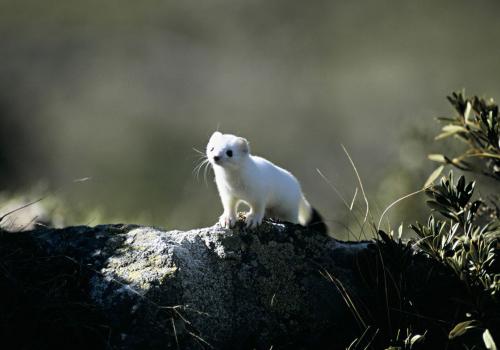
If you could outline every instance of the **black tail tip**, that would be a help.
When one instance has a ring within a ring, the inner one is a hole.
[[[306,227],[319,233],[323,234],[328,235],[328,228],[326,224],[324,222],[323,218],[315,208],[312,208],[312,213],[311,218],[309,222]]]

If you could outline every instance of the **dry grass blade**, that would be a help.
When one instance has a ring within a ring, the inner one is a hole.
[[[357,349],[359,345],[364,338],[368,331],[371,327],[372,326],[368,326],[363,332],[360,337],[355,339],[349,346],[347,349],[348,350],[353,350]]]
[[[350,208],[348,208],[352,211],[355,201],[355,200],[357,196],[358,191],[358,187],[356,187],[355,190],[351,203]]]
[[[346,207],[350,210],[352,210],[351,208],[345,199],[340,192],[332,182],[326,177],[317,167],[316,170],[318,173],[322,178],[335,192],[342,201]]]
[[[368,327],[360,314],[346,289],[340,280],[335,277],[325,270],[319,272],[323,275],[323,276],[331,281],[336,286],[342,297],[355,317],[355,318],[359,325],[365,329]]]
[[[369,203],[366,194],[364,190],[363,184],[357,169],[349,153],[344,145],[341,145],[342,148],[349,160],[354,170],[356,176],[359,183],[360,187],[366,206],[366,210],[364,218],[363,223],[365,223],[368,217],[369,211]]]
[[[317,168],[316,170],[318,173],[322,178],[334,191],[337,195],[342,201],[344,205],[349,211],[350,214],[353,218],[359,227],[360,229],[361,234],[364,234],[363,227],[358,217],[353,209],[354,209],[354,205],[356,197],[358,192],[358,188],[356,187],[350,206],[340,192],[332,182]],[[355,237],[354,233],[352,237]],[[348,226],[342,225],[346,227]],[[334,220],[329,220],[332,221]]]
[[[194,337],[194,338],[198,340],[212,349],[216,349],[213,346],[204,339],[194,333],[190,331],[187,331],[187,333]]]
[[[377,244],[377,251],[379,255],[380,261],[382,265],[383,278],[386,307],[387,318],[389,333],[392,333],[392,326],[390,310],[389,305],[389,300],[387,282],[386,270],[387,272],[385,265],[383,256],[379,246]]]
[[[379,220],[377,227],[377,231],[380,229],[381,223],[386,213],[394,206],[398,203],[405,199],[417,194],[425,191],[429,186],[428,186],[424,188],[406,195],[400,198],[393,202],[388,206],[385,209],[382,213]]]
[[[0,217],[0,223],[2,222],[4,218],[14,213],[32,205],[41,201],[47,197],[48,196],[44,196],[42,197],[37,199],[22,206],[12,210],[4,214]]]
[[[26,208],[30,206],[39,202],[48,197],[48,194],[37,199],[22,206],[12,210],[4,214],[0,217],[0,223],[8,216],[18,211]],[[84,178],[80,178],[72,180],[72,183],[79,183],[86,182],[92,179],[91,177],[82,177]],[[53,193],[58,192],[65,186],[62,186],[57,189]]]
[[[380,330],[381,329],[377,328],[374,333],[370,340],[364,349],[365,350],[369,349],[375,338],[379,332]]]
[[[172,326],[174,333],[174,335],[176,343],[177,349],[180,349],[179,341],[178,340],[177,333],[175,325],[175,322],[172,316],[171,321]]]

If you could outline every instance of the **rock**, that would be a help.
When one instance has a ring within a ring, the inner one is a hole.
[[[296,225],[266,222],[256,230],[235,229],[230,231],[217,226],[187,231],[163,231],[157,228],[128,225],[110,225],[70,227],[62,229],[43,229],[22,233],[35,240],[38,251],[35,255],[63,257],[67,264],[77,267],[80,286],[77,295],[71,298],[90,304],[107,328],[99,331],[105,340],[101,345],[115,349],[199,349],[210,348],[223,349],[315,348],[328,344],[348,344],[357,335],[355,319],[331,276],[342,282],[339,287],[349,291],[351,297],[364,292],[359,277],[352,272],[355,260],[369,248],[370,243],[343,243]]]
[[[256,230],[235,229],[226,230],[216,226],[183,232],[128,225],[84,226],[16,232],[0,231],[0,336],[2,348],[32,349],[327,349],[405,347],[410,340],[421,339],[411,349],[440,348],[450,345],[449,350],[463,348],[461,342],[450,342],[448,335],[453,326],[471,311],[464,306],[470,291],[452,269],[416,249],[413,241],[398,241],[380,231],[378,241],[345,243],[296,225],[266,222]],[[480,289],[476,289],[486,310],[493,310],[484,325],[495,339],[498,333],[497,303]],[[471,332],[469,344],[481,344],[482,332]]]

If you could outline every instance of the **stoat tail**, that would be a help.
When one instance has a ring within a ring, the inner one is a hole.
[[[328,228],[324,222],[322,217],[316,209],[311,206],[304,196],[302,196],[299,207],[299,223],[303,226],[323,234],[328,234]]]

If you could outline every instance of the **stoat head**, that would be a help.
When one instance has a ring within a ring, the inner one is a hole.
[[[250,153],[249,145],[247,140],[241,137],[229,134],[223,134],[217,131],[212,134],[212,135],[207,145],[206,151],[206,155],[210,162],[215,167],[220,167],[228,169],[237,168],[241,163],[247,159]]]

